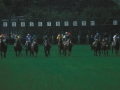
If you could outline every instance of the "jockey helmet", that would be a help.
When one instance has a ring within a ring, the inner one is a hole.
[[[20,36],[17,36],[18,39],[20,39]]]
[[[58,38],[60,35],[61,34],[58,34]]]
[[[69,33],[68,31],[68,35],[71,35],[70,31]]]
[[[96,35],[99,35],[99,33],[96,33]]]
[[[34,35],[33,37],[36,38],[38,36]]]
[[[30,36],[30,34],[27,34],[27,36]]]
[[[68,32],[65,32],[65,34],[68,34]]]

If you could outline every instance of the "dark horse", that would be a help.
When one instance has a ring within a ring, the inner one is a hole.
[[[108,56],[109,44],[107,41],[102,41],[101,44],[102,53],[104,53],[105,57],[107,55]]]
[[[37,56],[38,52],[38,45],[37,41],[34,41],[31,46],[31,53],[33,56],[35,51],[35,56]]]
[[[66,55],[66,40],[65,42],[61,36],[58,40],[58,51],[59,55],[64,54],[62,55]]]
[[[28,55],[28,50],[30,53],[30,57],[32,53],[31,50],[31,42],[29,42],[25,44],[26,48],[26,55]]]
[[[47,58],[50,53],[50,47],[51,49],[50,41],[49,40],[45,40],[44,45],[44,49],[45,55]]]
[[[68,56],[71,57],[71,53],[73,45],[71,38],[69,40],[68,38],[67,44]]]
[[[94,41],[93,44],[94,55],[97,56],[98,53],[100,57],[101,51],[101,45],[100,41],[96,40],[98,41]]]
[[[1,40],[0,47],[0,53],[2,58],[2,53],[4,53],[4,57],[6,58],[7,46],[7,44]]]
[[[113,53],[114,48],[115,50],[116,55],[118,55],[119,47],[119,43],[120,45],[119,40],[116,41],[113,41],[112,44],[112,55]]]
[[[20,40],[18,39],[14,45],[14,49],[16,54],[16,57],[20,55],[22,50],[22,46]],[[18,53],[17,54],[17,52],[18,52]]]

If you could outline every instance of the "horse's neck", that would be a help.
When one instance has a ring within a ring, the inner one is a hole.
[[[103,47],[105,44],[106,46],[106,42],[102,42]]]
[[[93,46],[97,46],[98,42],[94,41],[93,44]]]
[[[28,42],[28,46],[31,46],[31,44],[32,43]]]
[[[46,40],[44,43],[45,47],[46,46],[48,45],[48,41]]]
[[[59,40],[59,43],[62,43],[63,42],[61,37]]]

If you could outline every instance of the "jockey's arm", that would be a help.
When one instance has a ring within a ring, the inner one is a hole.
[[[116,36],[114,34],[113,39],[114,42],[116,37]]]
[[[94,40],[96,40],[96,34],[94,37]]]

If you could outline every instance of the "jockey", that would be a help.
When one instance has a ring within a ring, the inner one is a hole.
[[[21,44],[21,41],[20,41],[20,36],[18,35],[16,36],[16,38],[15,38],[15,43],[14,43],[14,46],[16,46],[17,40],[19,40]],[[22,45],[22,44],[21,45]]]
[[[115,41],[119,40],[119,36],[117,32],[113,37],[113,41],[117,42]]]
[[[63,34],[58,34],[57,38],[58,42],[58,46],[60,43],[60,39],[64,40],[63,39],[63,36],[64,38]]]
[[[71,33],[69,31],[68,34],[67,38],[70,39],[71,37]]]
[[[26,39],[26,43],[25,43],[27,46],[29,41],[31,44],[32,38],[30,34],[27,34]]]
[[[34,34],[32,38],[33,40],[38,38],[37,37],[36,35],[35,35]]]
[[[98,39],[99,41],[100,37],[99,33],[96,33],[95,37],[94,35],[94,40]]]
[[[58,34],[57,39],[58,41],[60,38],[60,34]]]
[[[34,34],[32,38],[33,42],[32,40],[32,45],[30,46],[34,46],[35,43],[37,43],[37,36],[35,35]]]
[[[65,32],[65,35],[63,37],[66,41],[68,37],[68,32]]]
[[[65,36],[63,34],[58,34],[57,39],[58,41],[61,37],[62,38]]]
[[[48,45],[50,45],[51,48],[52,44],[51,46],[50,36],[48,35],[46,35],[47,39]]]
[[[7,45],[6,42],[6,38],[4,34],[1,34],[1,42],[2,40],[4,44]]]
[[[72,41],[72,37],[70,32],[68,32],[68,37],[67,42],[69,42],[73,45]]]

